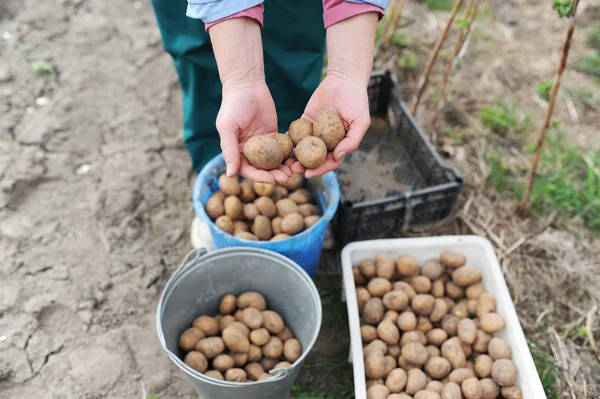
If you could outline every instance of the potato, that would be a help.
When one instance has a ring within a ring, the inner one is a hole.
[[[476,338],[475,341],[472,346],[475,351],[480,353],[484,353],[488,351],[488,345],[492,338],[492,336],[481,330],[477,330],[476,334]]]
[[[312,216],[308,216],[304,217],[304,221],[305,229],[308,229],[317,223],[318,223],[321,218],[321,216],[315,215],[310,215]]]
[[[469,299],[467,302],[467,309],[470,316],[476,316],[478,303],[478,300],[474,299]]]
[[[215,222],[216,226],[225,232],[231,234],[234,232],[234,227],[233,222],[228,216],[224,215],[219,217],[218,217]]]
[[[420,331],[425,334],[433,329],[433,325],[432,324],[428,318],[423,316],[420,316],[417,321],[417,330]]]
[[[216,370],[210,370],[205,373],[206,376],[219,380],[224,380],[222,373]]]
[[[451,339],[442,344],[441,348],[442,356],[450,361],[453,369],[463,368],[466,364],[466,357],[459,340],[456,337],[456,340]]]
[[[427,391],[434,392],[438,394],[439,395],[441,395],[445,384],[440,381],[438,381],[432,380],[434,381],[429,381],[425,389]]]
[[[212,359],[223,352],[225,349],[225,345],[223,339],[220,337],[209,337],[200,340],[196,346],[196,351],[201,353],[208,359]]]
[[[262,312],[262,315],[264,319],[264,326],[269,332],[273,334],[277,334],[281,332],[284,328],[284,324],[283,320],[279,314],[273,311],[267,310]]]
[[[202,315],[196,318],[193,322],[193,327],[202,330],[205,335],[209,337],[217,335],[219,332],[219,326],[217,322],[214,318],[207,316]]]
[[[327,151],[333,151],[339,142],[345,137],[346,133],[344,129],[344,126],[337,112],[330,110],[323,109],[316,116],[313,125],[313,136],[319,138],[326,144]]]
[[[485,292],[480,295],[477,308],[477,317],[479,318],[488,313],[492,313],[497,311],[497,305],[496,300],[494,296],[486,292]]]
[[[365,287],[357,287],[356,290],[357,303],[359,310],[359,312],[363,312],[363,310],[366,304],[371,298],[371,296],[368,291]]]
[[[284,342],[283,347],[283,355],[287,361],[293,364],[302,354],[302,350],[300,342],[296,338],[291,338]]]
[[[254,219],[253,229],[254,233],[258,239],[262,241],[266,241],[272,238],[273,234],[272,230],[271,221],[265,216],[259,215]]]
[[[241,322],[242,319],[243,309],[238,309],[234,312],[234,316],[236,319],[236,321]],[[237,301],[236,299],[236,303],[237,305]]]
[[[241,190],[238,176],[230,177],[229,178],[226,174],[222,174],[218,179],[218,186],[221,191],[227,196],[235,195],[234,196],[239,195]]]
[[[483,315],[480,319],[480,325],[482,330],[487,333],[497,333],[501,331],[505,328],[506,324],[504,320],[501,316],[496,313],[488,313]]]
[[[472,346],[467,344],[462,343],[461,346],[466,357],[469,358],[472,354],[473,353]]]
[[[391,291],[387,292],[383,295],[383,303],[387,310],[400,311],[406,309],[408,305],[409,299],[408,295],[404,291],[396,290]],[[384,282],[389,280],[382,280],[384,281],[378,284],[383,288],[388,285]],[[368,286],[371,287],[371,282]],[[370,281],[376,281],[374,279]],[[391,282],[389,286],[391,287]]]
[[[243,202],[250,202],[254,200],[256,195],[254,190],[253,187],[253,183],[251,180],[245,179],[239,184],[240,188],[239,197]]]
[[[480,378],[486,378],[491,376],[491,371],[493,360],[490,356],[483,354],[478,356],[475,360],[475,365],[474,367],[476,375]]]
[[[387,397],[387,399],[413,399],[412,397],[404,393],[399,393],[401,394],[392,394]]]
[[[242,215],[243,208],[243,204],[237,196],[228,196],[224,202],[225,213],[232,221],[240,219]]]
[[[278,359],[274,359],[266,357],[263,357],[260,362],[264,369],[266,373],[267,372],[273,369],[275,365],[279,363]]]
[[[289,191],[293,191],[298,189],[302,187],[304,182],[304,179],[302,175],[298,174],[293,174],[290,178],[287,183],[283,184]]]
[[[404,333],[401,338],[400,342],[400,346],[402,347],[408,343],[411,342],[417,342],[423,345],[423,346],[427,344],[427,339],[425,335],[421,332],[417,330],[412,330],[414,331],[409,331]]]
[[[282,234],[281,226],[281,222],[282,218],[280,217],[276,217],[272,219],[271,222],[272,231],[274,235]]]
[[[185,364],[197,371],[203,374],[207,370],[208,366],[208,362],[206,358],[202,353],[195,351],[191,351],[185,356],[184,360]]]
[[[464,297],[464,288],[460,287],[453,282],[452,281],[448,281],[445,287],[446,295],[451,298],[456,300],[461,298]]]
[[[466,289],[466,294],[467,298],[472,299],[479,299],[481,295],[485,292],[486,292],[484,287],[482,283],[481,282],[468,286]]]
[[[360,327],[362,341],[366,343],[368,343],[376,339],[377,339],[378,335],[377,332],[377,328],[374,327],[370,325],[364,325]]]
[[[298,205],[301,205],[309,202],[312,200],[312,196],[310,192],[307,190],[302,188],[295,191],[291,194],[290,194],[288,198],[293,201]]]
[[[236,309],[236,296],[231,294],[227,294],[221,299],[219,307],[219,311],[221,315],[231,315]]]
[[[440,380],[448,376],[452,370],[452,366],[448,360],[442,357],[433,357],[429,358],[424,368],[425,372],[433,379]]]
[[[387,377],[391,371],[395,369],[398,366],[395,358],[392,356],[388,354],[389,355],[384,356],[384,363],[385,373],[384,377]]]
[[[361,261],[359,265],[359,268],[363,276],[368,279],[375,277],[376,273],[376,265],[374,260],[368,259],[364,259],[366,260]]]
[[[410,342],[402,347],[402,356],[409,362],[416,365],[423,365],[427,362],[429,354],[428,352],[422,344],[418,342]]]
[[[409,362],[401,355],[398,359],[398,364],[400,367],[401,368],[407,371],[411,370],[412,369],[419,369],[422,367],[418,365],[415,365]]]
[[[258,379],[258,381],[260,381],[268,379],[274,376],[271,376],[273,375],[267,373],[263,373]]]
[[[460,320],[458,324],[457,330],[458,336],[463,343],[470,345],[475,341],[477,328],[474,322],[467,318],[463,318],[465,319]]]
[[[441,277],[445,270],[444,266],[440,262],[440,261],[436,259],[427,260],[423,265],[421,269],[421,274],[427,277],[430,281],[436,280]]]
[[[489,343],[488,347],[488,351],[489,355],[493,360],[504,359],[511,359],[512,353],[510,344],[506,341],[500,338],[494,337]]]
[[[271,198],[276,202],[282,199],[284,199],[288,197],[289,193],[286,187],[278,184],[277,183],[274,187],[273,194],[272,192]]]
[[[222,336],[224,342],[228,349],[233,352],[240,353],[249,353],[250,343],[248,337],[239,329],[234,327],[230,325],[223,331]]]
[[[375,325],[379,323],[383,318],[384,310],[383,304],[381,298],[375,297],[368,300],[363,309],[363,320],[368,324]]]
[[[224,200],[219,196],[213,194],[207,201],[205,208],[207,213],[211,219],[215,220],[219,217],[225,215]]]
[[[289,214],[293,213],[297,213],[299,212],[299,208],[297,204],[293,201],[287,198],[283,199],[281,199],[275,203],[278,215],[281,217],[283,217]],[[303,204],[306,205],[310,205],[308,204]],[[304,216],[308,216],[306,215],[301,215]]]
[[[367,399],[387,399],[390,393],[388,389],[385,385],[378,384],[370,387],[367,391]]]
[[[434,297],[439,298],[440,298],[444,297],[445,293],[445,284],[443,280],[439,279],[436,280],[432,282],[431,293]]]
[[[240,239],[251,241],[258,241],[258,238],[253,234],[248,232],[242,231],[238,231],[234,233],[234,236]]]
[[[378,379],[376,380],[367,380],[366,385],[367,391],[371,386],[376,385],[380,385],[384,383],[383,379]]]
[[[399,345],[390,345],[392,346],[388,346],[387,354],[395,358],[398,358],[401,354],[401,349]]]
[[[422,294],[429,293],[431,289],[431,282],[429,278],[425,276],[417,276],[412,279],[411,284],[413,288],[418,294]]]
[[[277,359],[282,355],[283,351],[283,344],[279,338],[272,336],[266,344],[262,347],[263,355],[268,358]]]
[[[297,212],[301,214],[304,218],[311,216],[315,216],[320,214],[319,209],[314,205],[309,203],[305,203],[298,206],[297,207]]]
[[[221,372],[224,372],[234,366],[234,361],[232,357],[228,355],[224,354],[220,354],[213,359],[212,363],[212,367],[217,370]]]
[[[269,183],[252,182],[252,187],[257,196],[264,197],[270,197],[273,193],[276,185]]]
[[[248,338],[249,338],[250,330],[246,325],[241,322],[236,321],[232,321],[234,322],[229,323],[225,328],[229,327],[234,328],[241,332],[242,334]]]
[[[446,266],[454,269],[458,268],[462,266],[467,262],[465,256],[457,252],[447,250],[441,253],[440,257],[440,261]]]
[[[512,360],[508,359],[500,359],[493,362],[491,374],[493,380],[499,385],[503,387],[508,386],[513,386],[517,378],[517,369]]]
[[[251,344],[250,349],[247,355],[247,361],[250,362],[259,362],[262,358],[262,350],[259,346]],[[241,363],[245,365],[246,362]],[[237,363],[235,364],[239,366]]]
[[[414,396],[414,399],[441,399],[440,395],[436,392],[434,392],[426,390],[420,390],[422,391],[418,391]]]
[[[499,397],[500,393],[500,388],[491,378],[487,378],[479,381],[479,385],[481,390],[481,399],[495,399]]]
[[[470,315],[469,314],[467,307],[465,303],[457,303],[452,309],[451,313],[460,320],[466,318]]]
[[[248,361],[248,353],[240,353],[230,352],[229,354],[232,358],[234,361],[235,366],[239,367],[243,367]]]
[[[232,323],[237,321],[236,320],[235,317],[231,315],[224,315],[219,321],[219,329],[221,332],[228,326]]]
[[[448,382],[444,387],[441,396],[442,399],[462,399],[462,391],[459,385],[453,382]]]
[[[205,338],[205,334],[202,330],[198,328],[193,327],[189,328],[182,333],[179,339],[179,347],[183,350],[187,352],[195,350],[197,344],[201,339]]]
[[[467,368],[460,368],[453,370],[448,377],[448,380],[453,383],[460,385],[467,379],[470,378],[475,377],[475,375],[473,371]]]
[[[289,339],[293,338],[293,335],[291,331],[288,327],[284,326],[282,330],[277,334],[277,337],[283,342],[287,341]]]
[[[380,339],[389,345],[394,345],[398,343],[400,336],[398,328],[390,321],[384,320],[377,326],[377,334]]]
[[[269,340],[270,339],[270,335],[267,329],[263,328],[260,328],[255,330],[250,333],[250,342],[255,345],[258,346],[262,346],[266,344]],[[247,308],[250,309],[252,308]]]
[[[247,376],[245,371],[239,368],[231,368],[225,372],[225,378],[227,381],[238,382],[246,382],[247,380]]]
[[[408,295],[409,301],[412,301],[417,294],[413,287],[406,282],[404,281],[399,281],[394,283],[393,288],[394,291],[402,291],[406,293]]]
[[[295,148],[295,155],[299,162],[307,169],[314,169],[321,165],[325,160],[327,153],[327,148],[324,142],[320,138],[312,137],[306,137],[299,142]]]
[[[234,234],[236,237],[239,232],[249,232],[249,227],[247,223],[242,221],[233,221],[234,229],[233,235]]]
[[[426,294],[418,294],[413,298],[412,303],[413,312],[418,315],[422,315],[426,316],[432,313],[435,303],[435,299],[433,296]]]
[[[456,301],[455,301],[447,296],[446,296],[442,298],[446,303],[447,304],[447,308],[450,310],[456,305]]]
[[[291,367],[291,363],[290,363],[286,361],[284,361],[277,363],[273,368],[273,370],[283,369],[287,369],[287,368]],[[275,375],[279,374],[280,373],[275,373]]]
[[[388,254],[384,253],[380,253],[382,254],[377,255],[375,262],[376,268],[376,275],[381,278],[386,278],[384,279],[390,280],[394,276],[395,272],[395,264]]]
[[[513,387],[502,387],[501,390],[502,397],[506,399],[522,399],[523,397],[520,388],[516,386],[511,386]]]
[[[243,150],[244,155],[252,165],[258,169],[267,170],[272,170],[277,168],[283,162],[283,150],[282,146],[277,139],[273,136],[259,135],[261,136],[254,136],[248,139],[245,144]]]
[[[468,266],[462,266],[454,271],[452,274],[452,279],[455,284],[460,287],[466,287],[473,284],[480,282],[482,277],[480,270],[474,267]]]
[[[463,394],[467,399],[481,399],[481,394],[482,394],[478,379],[474,377],[465,379],[462,383],[461,387]]]
[[[407,394],[412,395],[419,391],[424,389],[427,384],[427,377],[424,372],[417,368],[418,369],[412,369],[408,371],[408,375],[407,382],[405,390]]]
[[[396,324],[398,317],[399,316],[397,312],[392,310],[387,310],[384,315],[383,320],[387,320],[393,322],[391,323]]]
[[[406,385],[407,381],[407,374],[405,370],[398,368],[396,368],[389,373],[384,383],[391,393],[397,393],[402,392]]]
[[[244,369],[247,375],[250,380],[254,381],[258,380],[261,375],[264,374],[264,370],[261,364],[256,362],[253,362],[246,365],[245,365]]]
[[[396,268],[399,275],[404,276],[411,276],[415,274],[419,271],[419,266],[418,262],[414,257],[410,256],[400,256],[396,262]]]
[[[443,319],[447,314],[448,312],[448,308],[446,303],[443,299],[439,298],[434,299],[434,304],[433,309],[430,314],[429,317],[432,322],[436,323]]]
[[[273,236],[270,240],[271,241],[279,241],[287,239],[291,237],[290,235],[282,233],[281,233]]]
[[[382,354],[382,356],[386,354],[388,347],[383,341],[379,340],[375,340],[373,341],[363,348],[363,355],[366,359],[369,355],[373,353],[378,352]]]
[[[300,233],[304,228],[304,220],[302,216],[298,213],[291,213],[282,218],[281,223],[281,229],[283,233],[290,235],[294,235]]]
[[[277,134],[275,137],[277,141],[278,141],[282,148],[283,153],[283,157],[282,162],[288,159],[290,156],[293,150],[294,145],[291,139],[288,134]]]
[[[441,357],[441,352],[439,348],[435,346],[431,345],[427,345],[426,348],[429,354],[429,356],[430,358],[435,357]]]
[[[440,328],[436,328],[426,333],[427,339],[429,344],[437,346],[441,346],[447,339],[448,335],[446,331]]]
[[[256,206],[252,203],[245,203],[243,207],[243,214],[245,218],[251,221],[253,221],[259,214],[259,212]]]
[[[270,219],[276,216],[276,208],[274,203],[271,198],[262,196],[254,201],[254,204],[258,210],[260,214],[265,216]]]
[[[308,137],[313,135],[313,123],[309,120],[305,118],[301,118],[292,122],[289,127],[288,134],[294,146],[298,145],[298,144],[303,138]]]
[[[263,295],[257,292],[251,292],[246,292],[240,295],[237,299],[236,305],[240,309],[244,309],[249,307],[253,307],[261,311],[266,310],[266,301]]]
[[[385,363],[384,356],[380,351],[375,351],[366,356],[364,361],[365,369],[365,373],[368,378],[373,379],[377,379],[385,377]]]
[[[443,317],[442,322],[442,328],[447,332],[449,336],[453,336],[457,335],[458,329],[458,324],[460,320],[456,317],[452,315],[447,315]]]

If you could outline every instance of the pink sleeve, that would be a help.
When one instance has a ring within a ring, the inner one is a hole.
[[[207,31],[214,25],[226,20],[242,17],[247,17],[255,20],[259,23],[262,29],[263,23],[264,7],[263,3],[255,6],[224,18],[210,23],[205,23],[205,30]]]
[[[365,3],[353,3],[342,0],[323,0],[324,14],[324,19],[325,29],[341,21],[362,13],[373,12],[379,13],[380,20],[383,17],[384,13],[383,9],[374,5]]]

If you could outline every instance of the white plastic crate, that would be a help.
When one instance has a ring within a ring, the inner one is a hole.
[[[489,241],[478,236],[439,236],[436,237],[374,240],[350,243],[344,248],[341,255],[344,284],[344,295],[347,304],[351,341],[350,360],[353,364],[355,399],[366,399],[366,384],[358,308],[352,268],[365,259],[374,259],[379,253],[386,252],[394,259],[404,254],[415,257],[421,265],[428,259],[439,257],[443,250],[454,250],[466,256],[467,264],[479,268],[482,273],[482,281],[487,291],[497,298],[497,312],[506,320],[506,329],[495,335],[506,340],[511,345],[513,360],[520,373],[516,385],[520,387],[524,399],[547,399],[544,391],[509,292],[492,246]]]

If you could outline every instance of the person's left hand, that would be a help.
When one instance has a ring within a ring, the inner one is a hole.
[[[344,156],[357,149],[363,137],[370,125],[370,116],[367,90],[363,82],[354,81],[345,76],[330,73],[321,83],[313,94],[306,107],[303,117],[313,122],[318,112],[324,109],[334,110],[339,114],[347,133],[345,138],[337,145],[333,152],[328,153],[325,162],[316,169],[306,169],[297,161],[291,165],[292,172],[304,174],[308,178],[319,176],[336,169],[343,161]]]

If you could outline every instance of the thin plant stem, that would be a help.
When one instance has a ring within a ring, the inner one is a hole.
[[[396,30],[399,23],[404,5],[405,0],[397,0],[392,4],[392,8],[390,13],[390,17],[387,24],[382,42],[383,48],[389,48],[394,34]]]

